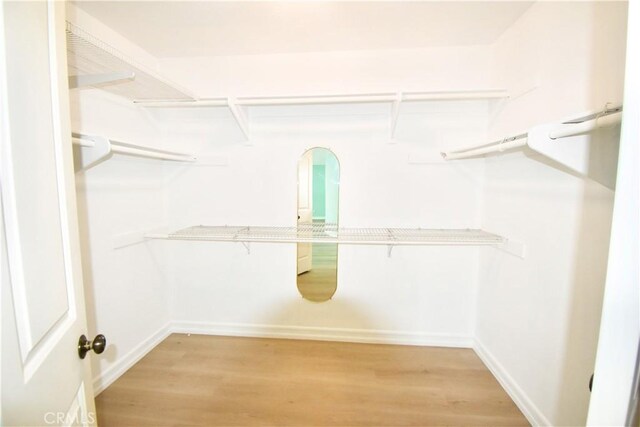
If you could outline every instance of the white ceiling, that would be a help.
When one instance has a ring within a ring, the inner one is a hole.
[[[534,2],[528,1],[465,2],[459,1],[419,2],[392,1],[388,2],[326,2],[322,1],[290,2],[279,1],[259,2],[135,1],[77,1],[76,5],[158,58],[204,56],[264,54],[413,48],[460,45],[479,45],[492,43]]]

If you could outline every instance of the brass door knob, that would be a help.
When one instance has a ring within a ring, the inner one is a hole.
[[[78,345],[78,354],[81,359],[85,358],[87,352],[93,350],[97,354],[101,354],[105,350],[106,344],[106,338],[104,335],[100,334],[95,337],[93,341],[88,340],[84,334],[79,338]]]

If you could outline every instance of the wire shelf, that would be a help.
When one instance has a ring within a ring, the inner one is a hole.
[[[477,229],[436,229],[384,228],[338,228],[336,224],[300,224],[296,227],[240,226],[193,226],[170,233],[161,235],[151,235],[147,237],[174,240],[217,241],[240,242],[299,243],[327,243],[365,245],[496,245],[506,242],[503,237]]]
[[[134,72],[136,77],[133,81],[114,84],[96,85],[102,89],[133,100],[193,100],[193,98],[164,79],[142,66],[127,58],[120,52],[76,26],[67,21],[66,28],[68,72],[70,76],[81,75],[102,74],[118,72]]]

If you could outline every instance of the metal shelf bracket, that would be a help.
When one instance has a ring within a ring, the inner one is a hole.
[[[400,107],[402,102],[403,96],[402,92],[398,92],[395,98],[392,102],[391,108],[390,123],[390,136],[389,143],[391,144],[395,143],[395,134],[398,120],[400,112]]]
[[[235,120],[246,139],[247,145],[251,145],[250,140],[250,132],[248,116],[248,111],[244,108],[238,104],[236,99],[230,96],[227,101],[230,110]]]

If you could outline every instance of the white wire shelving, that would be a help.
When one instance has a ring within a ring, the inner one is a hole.
[[[229,109],[247,143],[251,140],[249,107],[383,103],[390,104],[389,129],[390,141],[394,140],[402,104],[414,102],[485,101],[499,100],[509,98],[508,90],[500,88],[460,89],[431,91],[418,91],[376,92],[341,94],[318,94],[283,96],[249,96],[200,99],[127,56],[117,49],[94,36],[68,21],[66,26],[68,71],[70,88],[92,87],[101,89],[126,98],[145,108],[206,108],[225,107]]]
[[[463,245],[470,246],[499,245],[505,243],[506,239],[501,236],[477,229],[444,229],[400,228],[339,228],[334,224],[301,224],[291,227],[257,226],[194,226],[168,233],[148,233],[145,238],[160,239],[250,243],[254,242],[273,243],[327,243],[357,245],[385,245],[389,246],[404,245]]]
[[[75,88],[88,86],[102,89],[132,100],[158,100],[185,101],[195,99],[184,90],[128,57],[118,50],[98,39],[72,23],[66,22],[67,56],[70,88]]]
[[[505,99],[510,96],[505,89],[481,89],[479,90],[461,90],[439,91],[364,93],[321,95],[276,96],[268,97],[236,97],[186,100],[182,101],[163,100],[159,101],[136,101],[137,105],[150,109],[165,108],[204,108],[225,107],[229,108],[238,126],[244,135],[246,142],[250,140],[249,130],[250,126],[248,110],[251,107],[280,106],[296,106],[342,104],[369,104],[374,103],[389,104],[389,132],[390,140],[394,140],[402,103],[419,102],[487,101]]]

